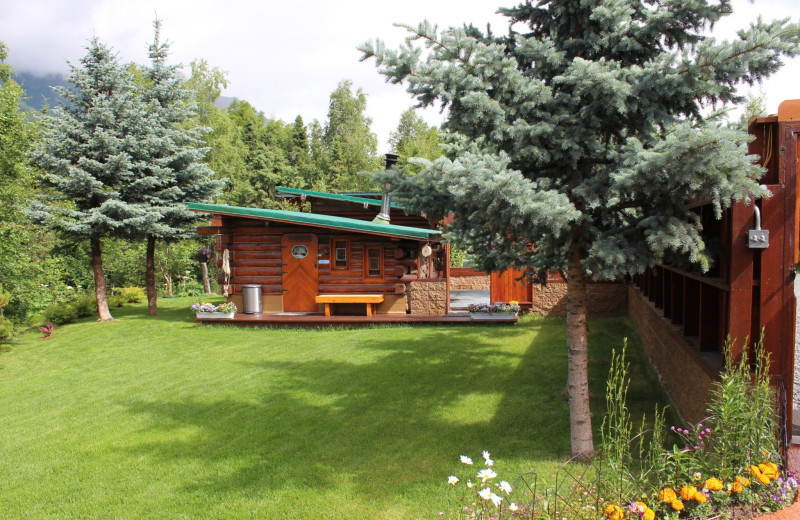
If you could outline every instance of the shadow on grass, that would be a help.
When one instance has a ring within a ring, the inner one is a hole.
[[[263,491],[291,487],[321,490],[340,487],[344,479],[367,499],[383,499],[391,495],[401,495],[406,487],[422,481],[440,482],[460,453],[476,455],[487,448],[501,458],[541,461],[566,460],[569,456],[569,416],[566,389],[566,357],[563,327],[542,327],[534,322],[517,328],[475,327],[455,333],[437,328],[419,328],[413,339],[398,343],[387,328],[386,339],[359,344],[357,337],[349,347],[381,352],[365,363],[326,359],[261,361],[247,366],[261,376],[257,399],[216,399],[207,403],[196,398],[169,402],[138,401],[122,403],[132,411],[152,418],[150,430],[165,432],[188,427],[197,434],[167,441],[143,442],[131,449],[136,456],[150,455],[172,463],[200,459],[225,467],[227,471],[210,471],[185,488],[187,492]],[[595,374],[605,368],[610,349],[621,346],[621,333],[628,333],[617,319],[615,330],[598,333],[610,336],[592,351],[595,428],[599,427],[597,396],[602,400],[605,378]]]

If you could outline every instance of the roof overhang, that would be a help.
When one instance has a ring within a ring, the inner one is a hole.
[[[213,204],[189,203],[187,208],[193,211],[221,215],[241,217],[328,229],[358,233],[424,241],[441,241],[441,233],[437,230],[377,223],[355,219],[327,215],[268,209],[250,208]]]
[[[381,206],[382,202],[380,198],[376,199],[352,195],[338,194],[284,187],[278,186],[276,189],[278,196],[298,196],[303,200],[309,197],[362,204],[366,206]],[[395,203],[391,203],[391,208],[404,209]]]

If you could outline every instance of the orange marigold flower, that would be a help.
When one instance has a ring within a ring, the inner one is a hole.
[[[611,504],[605,507],[604,512],[605,516],[610,520],[621,520],[624,518],[624,514],[623,510],[619,505]]]
[[[704,486],[707,490],[714,491],[722,490],[724,486],[722,482],[718,479],[713,477],[706,480]]]
[[[731,491],[737,493],[741,493],[743,490],[743,485],[741,482],[735,481],[732,486]]]
[[[735,483],[739,483],[741,486],[746,487],[750,485],[750,481],[751,480],[746,477],[741,476],[737,476],[735,480]]]
[[[644,513],[643,520],[655,520],[655,513],[653,509],[647,508]]]
[[[696,487],[687,485],[682,487],[680,493],[681,498],[686,501],[692,500],[697,492]]]
[[[675,500],[671,502],[671,505],[674,510],[679,511],[683,510],[684,506],[683,502],[679,499],[675,499]]]
[[[703,492],[699,491],[698,490],[693,497],[693,499],[699,503],[704,503],[708,500],[706,496]]]
[[[658,497],[661,502],[666,503],[670,503],[677,499],[677,494],[673,489],[669,488],[665,488],[660,491]]]

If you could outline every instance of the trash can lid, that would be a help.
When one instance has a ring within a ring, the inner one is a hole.
[[[259,284],[247,284],[242,286],[244,288],[261,288],[261,285]]]

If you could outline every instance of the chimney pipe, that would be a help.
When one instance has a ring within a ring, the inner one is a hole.
[[[390,223],[390,217],[391,199],[388,191],[390,184],[386,182],[383,193],[380,212],[372,222],[388,224]],[[388,153],[385,156],[385,165],[386,172],[392,174],[396,171],[395,168],[398,158],[398,154]]]

